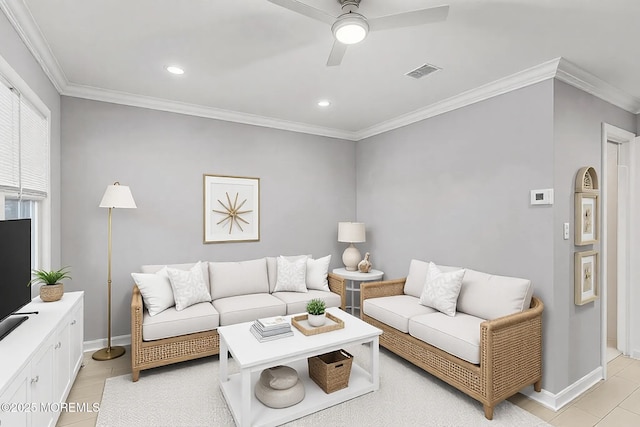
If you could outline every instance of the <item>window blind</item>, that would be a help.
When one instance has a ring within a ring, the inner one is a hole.
[[[15,90],[0,79],[0,190],[6,193],[20,196],[24,195],[40,198],[46,197],[48,192],[49,162],[49,155],[48,120],[30,103]]]

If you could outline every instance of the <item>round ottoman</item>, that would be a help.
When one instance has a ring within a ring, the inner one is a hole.
[[[265,405],[272,408],[285,408],[296,404],[303,400],[305,393],[304,385],[299,380],[296,370],[287,366],[278,366],[266,369],[261,372],[260,378],[255,387],[255,395],[257,399]]]

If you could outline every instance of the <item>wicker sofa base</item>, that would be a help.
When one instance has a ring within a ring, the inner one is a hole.
[[[480,402],[483,406],[485,417],[491,421],[495,405],[516,393],[528,385],[533,385],[537,392],[541,391],[542,368],[541,363],[541,315],[543,304],[535,297],[527,314],[530,319],[523,321],[519,318],[515,325],[513,320],[525,313],[520,313],[514,317],[510,316],[491,322],[484,322],[481,327],[481,364],[475,365],[454,356],[408,334],[399,331],[362,313],[361,319],[383,330],[380,340],[380,345],[440,379]]]
[[[134,382],[139,380],[140,371],[165,365],[209,356],[219,354],[219,336],[216,330],[197,333],[164,339],[145,342],[145,341],[140,342],[132,341],[132,379]]]

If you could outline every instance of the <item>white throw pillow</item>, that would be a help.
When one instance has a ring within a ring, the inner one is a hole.
[[[211,296],[205,282],[200,260],[188,271],[170,268],[167,271],[169,277],[175,300],[176,310],[180,311],[188,307],[197,303],[211,301]]]
[[[144,305],[147,309],[150,316],[154,316],[175,304],[175,300],[166,267],[154,274],[138,273],[130,273],[142,296]]]
[[[433,262],[430,261],[423,290],[420,299],[421,304],[435,309],[449,316],[455,316],[457,300],[460,292],[465,271],[464,269],[443,273],[438,268]]]
[[[277,278],[274,292],[288,291],[295,292],[307,292],[306,284],[305,280],[306,276],[307,256],[294,261],[290,261],[286,258],[280,255],[277,259]]]
[[[316,260],[309,258],[306,265],[306,288],[329,292],[330,291],[327,278],[331,255],[326,256]]]

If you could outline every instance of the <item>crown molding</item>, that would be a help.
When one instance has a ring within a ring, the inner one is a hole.
[[[560,57],[519,72],[498,80],[470,90],[409,113],[357,132],[358,139],[364,139],[426,119],[488,99],[506,93],[555,77]]]
[[[42,34],[31,13],[25,4],[23,0],[0,0],[0,8],[4,13],[24,43],[41,67],[58,92],[62,93],[68,84],[68,80],[64,72],[52,52],[48,43]]]
[[[290,131],[355,141],[361,140],[494,97],[518,89],[552,78],[562,81],[634,114],[640,114],[640,99],[629,95],[601,79],[589,73],[563,58],[556,58],[541,64],[435,103],[428,106],[355,132],[318,126],[210,107],[74,84],[69,82],[28,8],[22,0],[0,0],[0,7],[59,93],[63,95],[190,115]]]
[[[597,97],[631,113],[640,114],[640,99],[628,94],[599,78],[582,69],[564,58],[560,58],[559,66],[556,75],[557,79]]]
[[[226,121],[270,128],[348,140],[355,141],[355,134],[351,132],[283,120],[204,106],[116,91],[93,87],[69,84],[62,95],[131,106],[189,115]]]

